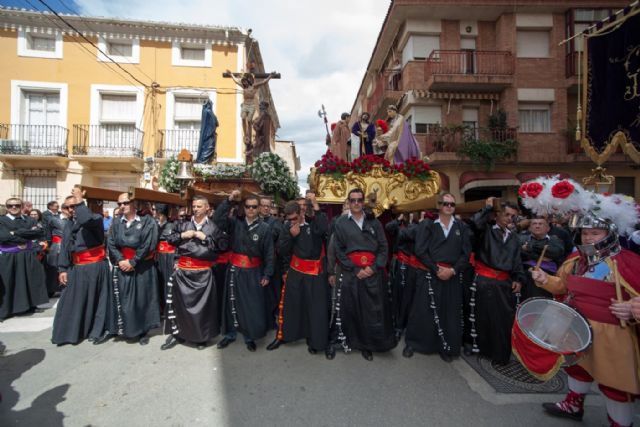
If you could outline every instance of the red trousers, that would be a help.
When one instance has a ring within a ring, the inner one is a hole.
[[[634,399],[634,395],[617,389],[612,388],[602,384],[597,384],[604,396],[614,401],[621,402],[632,402]],[[564,368],[565,372],[571,377],[579,381],[586,382],[593,382],[594,380],[592,376],[583,368],[578,365],[568,367]]]

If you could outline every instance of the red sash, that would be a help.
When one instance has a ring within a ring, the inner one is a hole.
[[[126,260],[130,260],[134,258],[136,253],[136,249],[134,248],[126,247],[122,247],[120,250],[121,253]],[[146,260],[150,260],[154,258],[155,253],[156,252],[152,251],[143,259]]]
[[[252,257],[242,254],[235,253],[231,253],[230,260],[231,264],[237,267],[244,268],[254,268],[259,267],[262,263],[262,259],[258,257]]]
[[[400,262],[408,265],[414,268],[426,271],[429,270],[414,254],[410,256],[401,251],[397,252],[397,258]]]
[[[319,275],[322,271],[322,258],[317,260],[309,260],[300,258],[295,255],[293,255],[290,263],[290,267],[295,270],[302,273],[312,275]]]
[[[218,256],[214,262],[214,264],[228,264],[230,260],[231,252],[229,251],[219,254]]]
[[[106,255],[106,250],[104,245],[102,245],[97,247],[91,248],[83,251],[75,252],[72,255],[74,265],[83,265],[95,263],[99,262],[105,259]]]
[[[180,256],[178,260],[177,267],[184,270],[201,270],[210,268],[214,266],[214,261],[210,260],[205,260],[197,259],[185,256]]]
[[[159,241],[159,242],[156,248],[157,253],[161,253],[170,254],[175,253],[176,249],[176,247],[171,245],[166,241]]]
[[[574,295],[569,304],[574,307],[583,315],[589,319],[599,322],[619,325],[619,319],[612,314],[609,308],[611,304],[611,298],[616,299],[615,285],[613,283],[595,279],[571,275],[567,276],[567,283],[568,293]]]
[[[347,255],[349,259],[353,262],[356,267],[363,268],[368,266],[372,266],[375,262],[376,257],[374,253],[370,252],[360,251],[355,251],[357,252],[352,252]]]
[[[504,281],[508,280],[510,276],[508,272],[503,271],[494,269],[481,262],[481,261],[475,258],[475,270],[478,275],[488,278]]]
[[[54,235],[52,237],[52,244],[60,244],[62,241],[62,236]]]

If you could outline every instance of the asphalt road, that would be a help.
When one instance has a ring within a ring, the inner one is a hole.
[[[212,345],[203,350],[181,345],[169,351],[159,351],[164,338],[157,331],[148,346],[112,340],[100,346],[85,342],[78,345],[58,347],[50,343],[51,325],[55,308],[48,308],[42,313],[8,319],[0,325],[0,339],[8,348],[0,358],[0,426],[335,426],[573,426],[575,422],[555,419],[543,414],[540,402],[558,399],[557,395],[526,394],[498,394],[461,359],[447,365],[437,356],[416,355],[410,359],[402,358],[400,346],[388,354],[375,355],[373,362],[367,362],[358,353],[338,354],[333,361],[327,361],[323,355],[308,355],[305,343],[283,345],[277,351],[267,352],[265,347],[272,337],[262,340],[256,353],[249,353],[240,340],[221,351]],[[584,426],[599,426],[608,424],[601,396],[588,396]]]

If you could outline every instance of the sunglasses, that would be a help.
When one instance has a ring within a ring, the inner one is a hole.
[[[129,201],[125,201],[123,202],[117,202],[117,205],[120,206],[129,206],[131,202]]]
[[[350,198],[349,201],[351,203],[363,203],[364,199],[362,198]]]
[[[258,207],[258,205],[244,205],[245,209],[257,209]]]
[[[454,202],[440,202],[441,205],[445,207],[456,207],[456,203]]]
[[[21,208],[22,206],[22,204],[7,204],[6,207],[10,209],[11,208]]]

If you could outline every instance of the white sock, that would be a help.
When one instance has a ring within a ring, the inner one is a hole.
[[[580,381],[570,376],[568,376],[568,388],[572,391],[581,394],[587,394],[590,390],[592,382],[588,382]]]
[[[607,412],[610,418],[617,423],[623,426],[630,426],[633,421],[633,402],[621,402],[615,401],[605,396]]]

